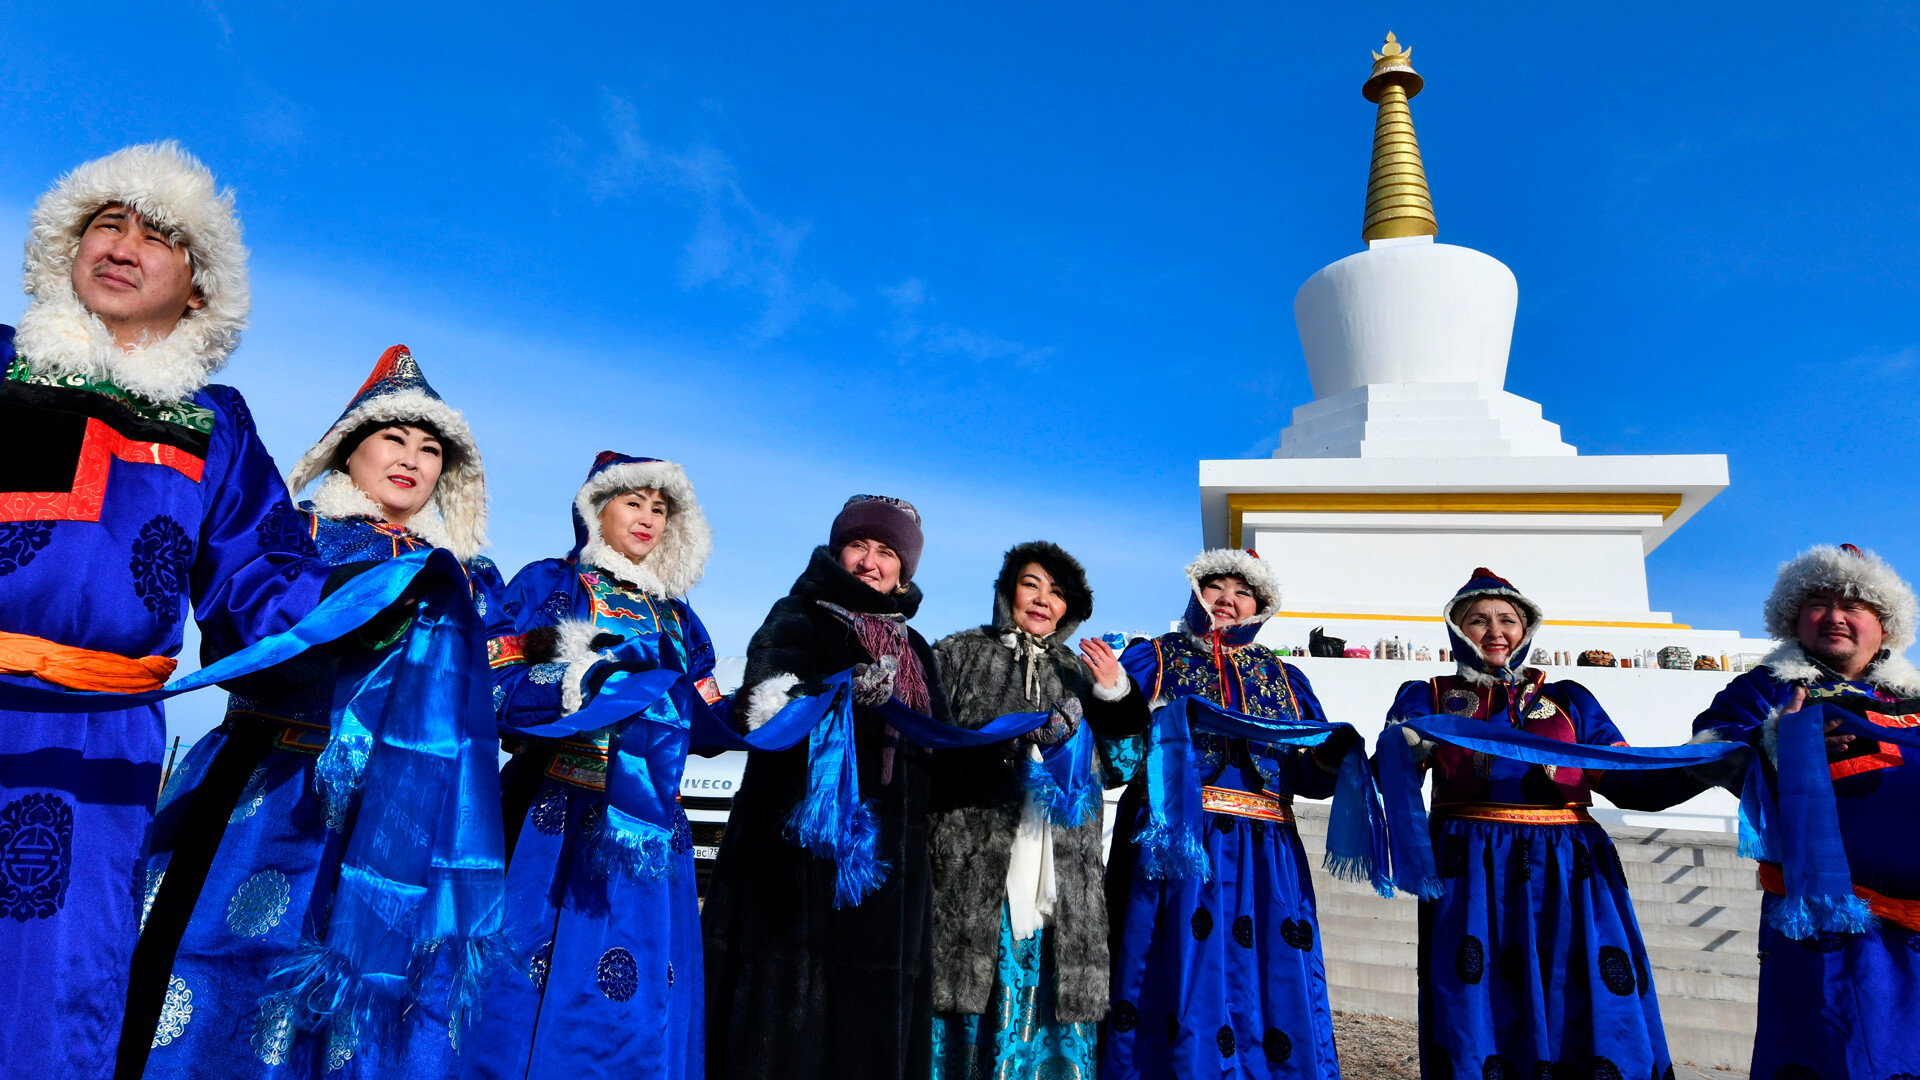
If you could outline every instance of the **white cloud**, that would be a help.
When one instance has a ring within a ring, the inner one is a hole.
[[[918,277],[911,277],[896,285],[883,287],[878,291],[892,306],[894,314],[891,326],[881,334],[882,339],[899,351],[904,358],[919,356],[957,356],[977,362],[1010,360],[1021,366],[1036,366],[1051,358],[1059,351],[1054,346],[1032,346],[988,331],[958,326],[946,322],[922,323],[921,310],[931,303],[924,283]]]
[[[713,146],[697,142],[679,151],[659,146],[643,135],[636,106],[620,97],[609,97],[604,122],[611,149],[595,156],[587,171],[587,190],[596,201],[654,191],[692,200],[697,215],[693,234],[684,246],[680,270],[681,285],[692,290],[714,284],[760,297],[764,307],[752,335],[761,341],[782,336],[811,311],[841,312],[855,305],[852,297],[829,280],[807,273],[798,266],[801,245],[812,228],[809,223],[788,223],[762,211],[745,193],[731,158]],[[578,139],[568,139],[568,149],[577,154],[583,146]]]

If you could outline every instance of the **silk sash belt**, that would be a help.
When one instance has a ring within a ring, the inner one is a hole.
[[[1852,887],[1855,895],[1866,902],[1873,915],[1894,923],[1910,931],[1920,932],[1920,901],[1890,897],[1857,884]],[[1759,883],[1766,892],[1784,897],[1786,893],[1784,874],[1778,864],[1762,863],[1758,869]]]
[[[1293,717],[1259,717],[1226,709],[1201,696],[1183,696],[1157,710],[1149,727],[1146,760],[1146,820],[1134,836],[1141,850],[1140,864],[1148,879],[1211,879],[1212,866],[1200,834],[1204,826],[1204,796],[1192,745],[1192,731],[1201,730],[1265,745],[1304,749],[1318,745],[1346,725]],[[1390,896],[1388,831],[1363,741],[1356,738],[1339,768],[1328,832],[1325,868],[1344,881],[1368,881],[1382,896]]]
[[[1534,826],[1549,826],[1595,824],[1585,805],[1569,805],[1562,808],[1500,804],[1478,803],[1437,806],[1432,812],[1436,816],[1475,821]]]
[[[1564,742],[1484,720],[1467,717],[1428,714],[1414,716],[1386,728],[1377,743],[1375,757],[1390,827],[1394,883],[1424,899],[1437,899],[1445,888],[1435,868],[1419,774],[1411,747],[1398,729],[1403,725],[1434,740],[1497,757],[1533,764],[1600,770],[1668,769],[1709,763],[1737,753],[1750,752],[1744,743],[1713,742],[1664,747],[1603,746]],[[1758,769],[1750,769],[1741,806],[1743,855],[1756,846],[1769,818]]]
[[[69,690],[116,693],[138,693],[160,690],[178,663],[172,658],[155,655],[131,658],[112,653],[61,644],[30,635],[0,632],[0,672],[16,675],[31,675]]]
[[[1271,796],[1234,789],[1202,786],[1202,809],[1207,812],[1250,818],[1284,824],[1292,824],[1295,820],[1290,806]]]

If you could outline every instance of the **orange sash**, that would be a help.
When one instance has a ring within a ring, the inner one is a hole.
[[[174,659],[155,655],[135,659],[115,654],[60,644],[30,635],[0,632],[0,673],[36,676],[47,682],[77,691],[124,693],[139,693],[161,689],[178,664]]]
[[[1901,926],[1911,931],[1920,932],[1920,901],[1888,897],[1856,884],[1852,887],[1856,895],[1866,900],[1873,915]],[[1785,895],[1783,872],[1777,864],[1761,863],[1758,870],[1760,884],[1765,891],[1781,896]]]

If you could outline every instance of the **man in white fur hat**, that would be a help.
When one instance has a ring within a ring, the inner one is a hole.
[[[1785,898],[1781,866],[1762,863],[1763,913],[1760,930],[1761,979],[1758,1025],[1750,1075],[1796,1079],[1920,1075],[1920,846],[1912,841],[1911,825],[1920,813],[1920,764],[1906,762],[1900,746],[1835,733],[1825,740],[1841,835],[1855,890],[1878,918],[1878,926],[1860,934],[1824,934],[1806,942],[1789,939],[1769,917]],[[1784,565],[1763,611],[1769,634],[1783,643],[1757,668],[1734,679],[1694,723],[1696,734],[1756,744],[1773,760],[1774,733],[1782,717],[1811,702],[1849,702],[1877,722],[1908,726],[1920,718],[1912,700],[1920,696],[1920,672],[1902,656],[1915,640],[1916,598],[1912,587],[1878,556],[1850,545],[1815,547]]]
[[[0,632],[0,1075],[48,1080],[110,1077],[124,1008],[127,965],[153,883],[133,880],[160,782],[165,733],[160,704],[82,713],[71,692],[141,693],[159,688],[173,672],[191,602],[208,660],[287,628],[316,604],[328,580],[238,392],[207,383],[236,345],[250,307],[246,255],[232,200],[202,164],[170,142],[132,147],[78,167],[41,197],[26,244],[25,290],[32,299],[17,328],[0,329]],[[176,1037],[192,1017],[191,990],[172,987],[155,1039]]]

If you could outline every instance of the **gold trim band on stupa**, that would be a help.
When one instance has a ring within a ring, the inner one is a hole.
[[[1437,236],[1437,224],[1408,103],[1423,88],[1423,79],[1410,67],[1410,49],[1400,45],[1390,31],[1381,51],[1374,52],[1373,72],[1362,88],[1364,98],[1379,105],[1363,224],[1363,241],[1414,236]]]

